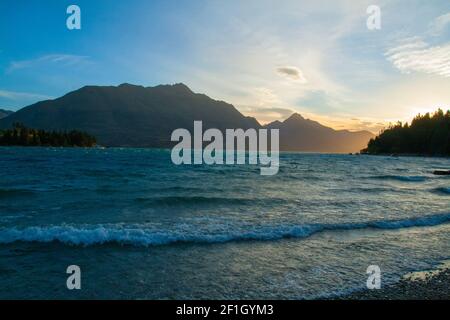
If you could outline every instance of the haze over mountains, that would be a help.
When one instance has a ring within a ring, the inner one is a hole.
[[[194,93],[185,84],[165,85],[146,87],[127,84],[116,86],[86,86],[54,100],[42,101],[24,108],[0,120],[0,128],[7,128],[17,121],[33,128],[51,130],[68,130],[75,129],[84,131],[95,136],[100,144],[106,146],[137,147],[168,147],[172,145],[170,137],[173,130],[179,128],[192,130],[194,120],[203,120],[203,129],[216,128],[223,130],[230,128],[264,128],[253,118],[244,116],[232,105],[222,101],[214,100],[203,94]],[[276,121],[263,127],[280,129],[280,149],[288,151],[329,152],[354,152],[363,149],[373,134],[367,131],[352,132],[345,130],[336,130],[324,126],[317,122],[305,119],[297,113],[283,122]]]
[[[264,127],[280,129],[280,149],[286,151],[331,152],[329,153],[352,152],[361,150],[360,146],[366,145],[369,140],[375,136],[371,132],[365,131],[351,132],[347,130],[336,130],[322,125],[315,121],[303,118],[300,114],[295,113],[286,120],[282,122],[278,121],[272,122]]]
[[[13,113],[13,111],[2,109],[0,109],[0,119],[4,118]]]

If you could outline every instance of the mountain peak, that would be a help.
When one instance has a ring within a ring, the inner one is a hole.
[[[171,87],[179,91],[188,92],[188,93],[192,93],[192,91],[188,86],[183,83],[176,83],[171,86]]]
[[[106,146],[151,147],[163,148],[174,146],[170,138],[174,129],[181,127],[191,131],[194,121],[202,120],[205,128],[216,128],[223,131],[229,128],[240,128],[246,130],[250,128],[260,129],[261,125],[254,118],[246,117],[231,105],[224,102],[214,100],[205,95],[193,93],[184,83],[170,84],[148,87],[124,83],[118,86],[87,86],[55,99],[40,102],[24,108],[0,120],[0,128],[9,128],[17,121],[29,127],[48,130],[62,130],[69,131],[75,129],[94,135],[99,143]],[[295,112],[283,122],[275,121],[263,127],[270,129],[279,129],[279,148],[283,151],[332,152],[356,152],[366,147],[371,135],[366,133],[343,131],[337,131],[312,120],[307,119]]]
[[[0,120],[0,128],[10,128],[14,122],[19,122],[29,127],[48,130],[67,131],[75,129],[86,132],[96,137],[99,144],[106,146],[153,147],[163,148],[172,146],[171,135],[176,128],[185,128],[191,131],[195,120],[202,120],[205,127],[223,130],[227,128],[240,128],[244,129],[261,127],[254,118],[247,118],[231,105],[212,99],[205,95],[195,94],[184,84],[180,83],[149,87],[144,87],[125,83],[118,86],[87,86],[50,101],[43,101],[24,108],[18,112]]]
[[[181,83],[176,83],[171,86],[175,87],[189,89],[190,91],[190,88],[186,85],[185,84],[180,82]]]
[[[278,120],[276,120],[268,124],[269,127],[269,125],[273,126],[277,126],[282,125],[282,122]]]
[[[160,85],[153,87],[148,87],[151,89],[158,89],[170,92],[185,93],[193,94],[193,92],[188,86],[183,83],[176,83],[174,84],[170,84]]]
[[[122,88],[143,88],[142,86],[138,85],[136,85],[128,83],[123,83],[121,84],[117,87]]]
[[[298,113],[295,113],[291,115],[286,121],[298,121],[305,120],[305,118]]]

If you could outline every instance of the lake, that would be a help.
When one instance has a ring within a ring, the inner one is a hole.
[[[433,176],[433,170],[450,169],[450,158],[360,156],[293,153],[281,153],[279,174],[261,177],[259,165],[205,165],[177,166],[171,163],[170,150],[140,149],[0,148],[0,298],[131,299],[309,299],[344,294],[366,286],[368,265],[378,265],[382,273],[382,284],[396,281],[407,272],[429,268],[450,257],[450,176]],[[77,264],[81,269],[82,290],[66,289],[66,267]]]

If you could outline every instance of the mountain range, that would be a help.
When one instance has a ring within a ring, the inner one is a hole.
[[[315,121],[303,118],[300,114],[295,113],[283,122],[275,121],[265,126],[266,128],[280,129],[280,150],[289,151],[324,152],[334,153],[351,152],[362,150],[361,146],[367,145],[368,141],[375,136],[371,132],[365,131],[352,132],[347,130],[335,130],[325,126]]]
[[[86,86],[56,99],[38,102],[0,119],[0,128],[9,128],[17,121],[29,127],[48,130],[81,130],[95,136],[100,145],[115,147],[169,147],[174,144],[169,140],[173,130],[179,128],[193,130],[193,121],[202,119],[204,130],[208,128],[216,128],[223,131],[228,128],[256,129],[263,128],[280,128],[280,149],[288,151],[327,152],[354,152],[363,149],[374,135],[367,131],[352,132],[345,130],[335,130],[303,117],[296,113],[283,122],[275,121],[263,127],[255,118],[244,116],[232,105],[222,101],[214,100],[203,94],[194,93],[185,84],[165,85],[146,87],[128,84],[122,84],[118,86]]]

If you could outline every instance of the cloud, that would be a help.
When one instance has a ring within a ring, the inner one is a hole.
[[[422,73],[437,75],[444,77],[450,77],[450,42],[440,46],[430,46],[425,42],[418,38],[413,38],[412,41],[402,44],[387,51],[385,55],[390,62],[399,70],[403,73],[421,72]]]
[[[12,91],[0,90],[0,96],[1,98],[5,98],[11,100],[44,100],[53,99],[54,97],[49,96],[45,95],[32,93],[24,92],[18,92]]]
[[[378,134],[382,129],[387,127],[388,123],[384,122],[380,122],[378,119],[372,118],[363,117],[359,118],[350,118],[350,114],[322,115],[318,114],[309,112],[299,112],[305,117],[317,121],[322,124],[329,127],[333,128],[336,130],[363,131],[368,131],[374,134]]]
[[[388,50],[385,54],[385,56],[390,56],[398,53],[407,51],[418,50],[426,48],[428,45],[422,38],[418,37],[409,37],[411,38],[407,38],[400,40],[400,44]]]
[[[346,128],[354,131],[356,130],[358,131],[365,130],[376,134],[378,133],[383,129],[387,127],[387,123],[369,120],[352,119],[351,118],[352,122],[346,126]]]
[[[430,23],[429,30],[430,34],[435,36],[439,36],[445,30],[448,25],[450,25],[450,12],[436,18]]]
[[[255,103],[256,103],[260,106],[272,106],[280,103],[281,102],[279,98],[276,93],[272,90],[264,87],[258,87],[260,88],[255,88],[252,95],[254,98]]]
[[[307,81],[305,77],[304,76],[302,71],[296,67],[290,66],[286,66],[284,67],[279,67],[275,70],[279,75],[287,78],[293,80],[298,81],[302,83],[306,83]]]
[[[11,62],[9,66],[5,72],[10,73],[17,70],[34,67],[46,64],[53,64],[67,66],[75,65],[83,62],[87,62],[89,57],[85,56],[68,54],[51,54],[45,55],[34,59],[15,61]]]
[[[240,106],[239,109],[244,115],[254,117],[262,124],[266,124],[273,121],[278,120],[284,120],[295,112],[291,109],[287,108],[275,107],[271,108],[271,107],[244,106]]]

